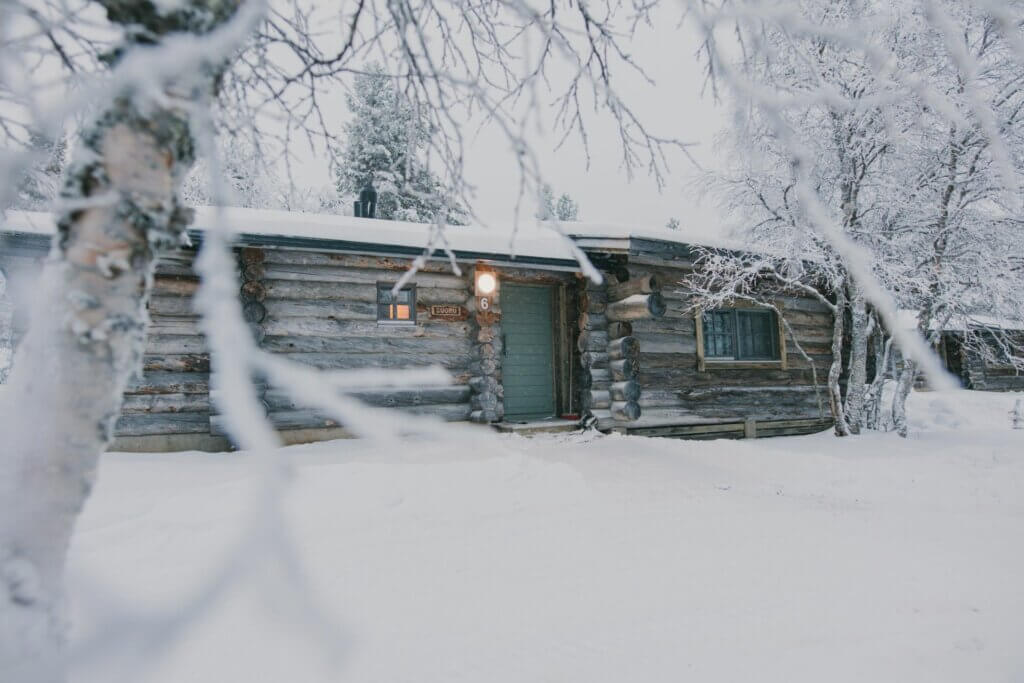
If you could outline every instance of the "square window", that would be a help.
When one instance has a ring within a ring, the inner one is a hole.
[[[702,319],[705,357],[709,359],[728,360],[780,360],[777,317],[773,311],[754,309],[716,309],[704,312]]]
[[[408,285],[395,294],[391,293],[395,284],[389,283],[377,283],[377,318],[379,322],[415,323],[416,308],[415,303],[415,285]]]

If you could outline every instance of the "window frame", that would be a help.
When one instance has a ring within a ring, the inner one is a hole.
[[[733,369],[742,368],[787,369],[787,347],[785,331],[782,319],[781,305],[777,302],[772,305],[774,310],[770,310],[764,307],[738,306],[725,305],[714,309],[697,309],[694,314],[698,371],[703,372],[710,368]],[[774,322],[772,329],[771,344],[775,353],[773,358],[744,358],[739,356],[741,347],[739,323],[742,313],[756,313],[768,314]],[[732,341],[733,357],[707,355],[707,341],[705,337],[704,320],[705,313],[723,313],[732,312]]]
[[[399,303],[381,301],[381,295],[384,291],[389,294],[395,283],[381,282],[376,282],[376,316],[378,325],[415,325],[417,321],[416,298],[416,283],[411,283],[403,286],[400,292],[409,292],[409,300],[408,304],[410,313],[410,317],[405,319],[386,317],[382,317],[383,312],[388,308],[397,307]]]

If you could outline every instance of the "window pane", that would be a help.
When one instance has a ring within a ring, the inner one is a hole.
[[[732,311],[709,311],[703,316],[705,345],[705,356],[715,358],[734,358],[734,317]]]
[[[410,320],[410,308],[408,305],[400,304],[394,307],[395,311],[394,319],[403,320]]]
[[[775,326],[774,315],[769,311],[738,311],[738,334],[740,346],[740,359],[775,359],[777,355],[775,337]]]

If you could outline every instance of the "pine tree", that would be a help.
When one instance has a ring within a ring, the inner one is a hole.
[[[578,221],[579,208],[577,203],[569,194],[563,193],[556,201],[554,190],[550,184],[544,183],[540,189],[539,204],[537,218],[542,221],[551,220],[557,220],[561,222],[573,222]]]
[[[467,212],[440,180],[422,163],[421,156],[429,141],[431,131],[425,115],[404,98],[379,64],[370,64],[364,73],[356,77],[352,94],[347,95],[347,102],[353,118],[345,124],[346,142],[335,171],[337,191],[342,197],[354,199],[370,180],[378,192],[377,217],[416,222],[432,222],[442,212],[446,223],[458,225],[467,223]],[[444,212],[446,199],[449,203]]]
[[[59,190],[61,177],[66,161],[66,142],[63,136],[55,140],[36,132],[31,132],[28,145],[40,161],[28,172],[19,184],[13,208],[28,210],[48,210]]]
[[[556,205],[556,214],[560,222],[573,222],[578,221],[578,216],[579,210],[578,203],[574,200],[567,193],[563,193],[559,198]]]

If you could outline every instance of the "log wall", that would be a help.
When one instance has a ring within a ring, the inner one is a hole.
[[[631,429],[673,424],[740,423],[740,436],[744,420],[768,421],[821,420],[828,418],[827,398],[824,384],[830,362],[831,314],[819,301],[804,297],[784,297],[778,301],[780,311],[792,328],[794,335],[786,334],[786,363],[706,363],[702,369],[698,359],[697,331],[692,306],[692,295],[680,284],[692,271],[693,264],[686,249],[665,248],[664,244],[634,240],[628,267],[631,279],[637,281],[653,276],[660,284],[666,310],[663,317],[631,320],[632,334],[639,346],[638,371],[640,418],[630,424]],[[797,342],[809,356],[817,371],[818,387],[814,383],[810,363],[796,350]]]
[[[301,251],[268,249],[262,251],[262,260],[250,275],[258,275],[259,287],[249,286],[262,294],[263,319],[258,321],[261,347],[302,363],[326,370],[369,368],[408,368],[442,366],[452,374],[454,385],[397,391],[365,392],[364,399],[371,403],[421,414],[433,414],[449,421],[470,419],[472,391],[469,386],[475,365],[480,362],[479,345],[480,332],[473,321],[430,318],[431,305],[468,306],[472,303],[469,274],[453,275],[448,263],[429,263],[409,282],[416,285],[416,323],[377,323],[377,283],[395,284],[409,266],[408,260]],[[280,428],[303,429],[344,426],[274,391],[265,398],[270,421]]]

